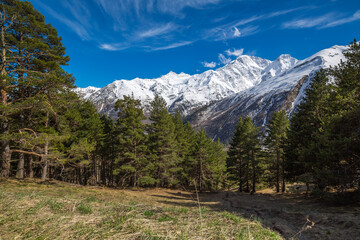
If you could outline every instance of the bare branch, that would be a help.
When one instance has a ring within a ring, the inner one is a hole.
[[[35,134],[36,139],[38,137],[36,133],[33,129],[27,128],[22,128],[24,129],[20,129],[19,132],[22,133],[22,131],[28,131],[33,133],[34,136]]]

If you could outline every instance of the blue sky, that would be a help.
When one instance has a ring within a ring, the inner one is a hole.
[[[145,78],[156,78],[171,71],[193,74],[220,67],[241,54],[253,55],[272,60],[282,54],[287,53],[298,59],[303,59],[323,49],[336,45],[346,45],[355,38],[360,38],[360,0],[284,0],[280,1],[262,0],[30,0],[36,8],[46,17],[46,21],[56,27],[63,41],[71,60],[65,69],[76,77],[76,86],[82,87],[91,86],[102,87],[116,80],[122,79]]]

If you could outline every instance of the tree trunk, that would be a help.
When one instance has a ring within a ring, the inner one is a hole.
[[[285,192],[286,188],[285,177],[285,172],[284,165],[283,163],[281,167],[282,169],[282,192]]]
[[[83,169],[84,181],[83,185],[85,185],[86,187],[88,180],[86,166],[84,166]]]
[[[243,190],[243,183],[242,168],[242,162],[240,158],[239,163],[238,170],[239,186],[239,192],[242,192]]]
[[[10,173],[10,162],[11,158],[10,143],[9,145],[10,141],[8,140],[2,140],[2,152],[1,157],[2,155],[1,168],[1,172],[0,177],[7,178],[9,177]]]
[[[276,155],[277,155],[276,158],[276,192],[279,192],[280,190],[280,152],[277,148]]]
[[[1,134],[6,138],[1,140],[1,152],[2,150],[1,159],[1,170],[0,177],[8,178],[10,174],[11,151],[10,148],[10,140],[6,139],[9,133],[9,123],[6,112],[5,108],[2,113]],[[1,45],[2,49],[1,74],[3,86],[1,89],[1,101],[6,109],[8,102],[6,86],[7,82],[6,78],[7,74],[6,70],[7,64],[6,52],[5,31],[5,27],[6,15],[3,11],[3,18],[1,24],[2,25],[1,32]]]
[[[29,178],[33,178],[34,174],[33,173],[33,156],[29,155],[28,158],[29,158],[28,167],[28,176]]]
[[[17,172],[17,177],[20,179],[24,179],[24,153],[19,153],[19,158]],[[21,128],[25,127],[24,126],[24,115],[22,113],[20,114]],[[22,140],[23,140],[21,137],[20,142],[20,150],[23,150],[21,144],[22,146]]]
[[[136,187],[137,178],[136,175],[137,177],[136,169],[133,176],[133,187]]]
[[[250,191],[249,182],[249,164],[250,158],[249,153],[248,153],[246,165],[246,192],[249,192]]]
[[[48,149],[49,141],[48,137],[46,137],[44,149],[44,154],[42,158],[43,166],[42,178],[40,179],[43,181],[45,181],[48,175],[47,176],[48,170]]]
[[[20,179],[24,179],[24,155],[25,154],[21,153],[19,155],[18,167],[17,172],[17,177]]]
[[[202,189],[202,185],[203,171],[202,160],[200,157],[199,166],[199,171],[200,169],[199,176],[199,190],[201,193]]]
[[[252,178],[252,193],[255,193],[256,189],[256,172],[255,155],[253,149],[252,151],[252,171],[253,169],[252,173],[253,171]]]
[[[45,142],[44,150],[44,154],[42,158],[43,165],[42,180],[43,181],[45,181],[47,177],[48,169],[48,153],[49,141],[49,137],[50,136],[46,135]],[[47,130],[49,123],[49,113],[48,111],[46,115],[45,127]]]

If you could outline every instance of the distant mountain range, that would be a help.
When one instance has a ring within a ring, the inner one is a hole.
[[[341,60],[345,60],[343,53],[348,47],[342,46],[334,46],[323,50],[308,58],[300,61],[287,54],[279,56],[276,60],[272,61],[253,56],[243,55],[221,68],[194,75],[190,75],[183,73],[177,74],[173,72],[156,79],[148,79],[118,80],[102,88],[89,87],[76,89],[77,94],[84,99],[92,101],[100,113],[107,114],[116,117],[114,109],[114,103],[125,95],[133,94],[135,98],[141,100],[146,114],[148,114],[149,104],[156,94],[160,95],[166,100],[170,112],[179,111],[185,119],[191,123],[195,129],[204,128],[210,137],[219,138],[224,142],[230,141],[239,117],[251,116],[257,126],[263,126],[268,122],[272,112],[284,109],[290,113],[303,97],[305,90],[312,78],[319,69],[337,65]]]

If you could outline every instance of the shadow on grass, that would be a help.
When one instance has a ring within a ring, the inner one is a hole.
[[[216,211],[229,211],[250,220],[255,220],[260,221],[262,225],[278,232],[286,239],[359,239],[360,233],[360,208],[356,208],[355,206],[341,207],[332,206],[316,199],[308,197],[305,193],[267,194],[256,193],[254,194],[234,192],[220,192],[216,193],[199,193],[199,198],[201,207]],[[181,207],[194,208],[198,206],[196,193],[176,193],[168,191],[166,195],[152,195],[160,203]]]

